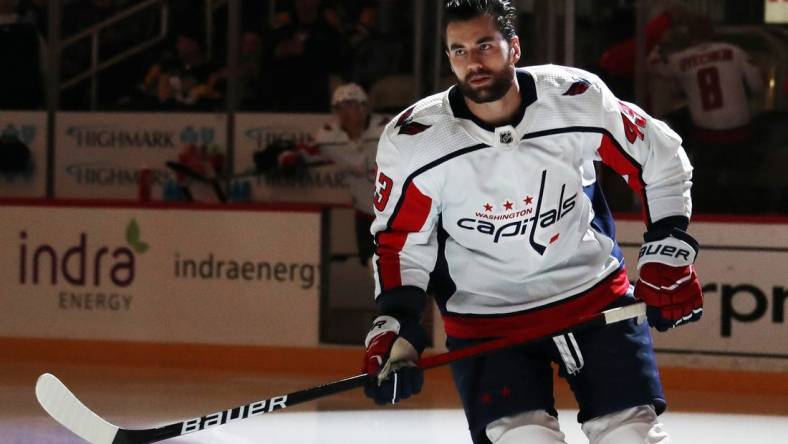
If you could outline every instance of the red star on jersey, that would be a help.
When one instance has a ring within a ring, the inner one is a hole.
[[[503,205],[504,206],[506,210],[512,210],[513,206],[513,203],[512,203],[507,200]]]
[[[490,404],[492,401],[492,396],[488,393],[483,393],[481,397],[481,402],[484,404]]]
[[[502,397],[507,398],[511,395],[511,390],[506,386],[505,386],[501,389],[500,393]]]
[[[486,212],[491,212],[493,208],[489,203],[488,203],[484,205],[484,207]]]
[[[533,199],[531,196],[527,196],[525,197],[527,198],[523,199],[526,205],[528,205],[532,203]]]

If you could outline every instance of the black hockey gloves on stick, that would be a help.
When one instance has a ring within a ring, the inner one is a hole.
[[[110,423],[98,416],[88,408],[61,382],[51,374],[41,374],[36,385],[36,397],[46,412],[65,427],[91,444],[137,444],[152,443],[218,426],[231,421],[243,419],[286,408],[302,403],[363,386],[371,379],[378,376],[364,373],[346,379],[263,400],[175,423],[147,429],[124,429]],[[461,359],[570,332],[597,326],[602,326],[626,320],[645,317],[645,304],[636,304],[612,309],[596,314],[572,320],[554,327],[554,331],[541,330],[537,332],[525,330],[519,334],[419,360],[417,364],[419,369],[428,369],[442,366]]]

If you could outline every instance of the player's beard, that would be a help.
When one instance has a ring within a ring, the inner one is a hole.
[[[506,64],[504,68],[497,72],[486,70],[479,71],[465,77],[468,79],[480,75],[489,75],[493,78],[490,84],[482,87],[473,87],[468,80],[463,81],[458,79],[458,87],[461,93],[470,100],[476,103],[487,103],[499,100],[507,93],[512,86],[514,77],[514,65]]]

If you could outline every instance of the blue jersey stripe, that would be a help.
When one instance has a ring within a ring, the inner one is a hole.
[[[586,186],[582,189],[591,202],[594,213],[594,217],[591,223],[592,228],[599,233],[609,238],[613,241],[613,248],[611,252],[611,256],[615,257],[623,266],[624,262],[624,257],[616,239],[616,231],[615,222],[598,181],[593,184]]]

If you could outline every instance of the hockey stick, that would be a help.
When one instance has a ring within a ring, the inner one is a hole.
[[[36,386],[37,399],[46,412],[65,427],[91,444],[143,444],[156,442],[224,424],[230,421],[243,419],[286,408],[309,401],[363,386],[372,375],[361,374],[337,381],[213,413],[184,421],[147,429],[124,429],[107,422],[88,408],[59,380],[53,375],[46,373],[39,377]],[[521,333],[419,360],[418,365],[425,370],[445,365],[466,358],[567,333],[610,324],[634,318],[644,318],[646,310],[643,302],[612,309],[577,319],[537,332],[525,330]]]
[[[165,165],[174,172],[182,174],[187,177],[211,185],[217,198],[221,202],[226,202],[226,195],[219,180],[219,179],[207,176],[180,162],[172,161],[166,161]]]
[[[227,196],[222,186],[222,181],[232,180],[241,178],[261,176],[265,174],[261,172],[255,171],[223,176],[218,176],[212,177],[201,173],[181,162],[173,161],[166,161],[165,165],[172,171],[183,175],[194,180],[211,185],[218,200],[223,203],[227,201]],[[304,165],[305,169],[321,167],[329,164],[329,162],[321,161],[310,163]],[[184,186],[184,191],[190,195],[188,188]],[[194,199],[189,198],[190,201]]]

